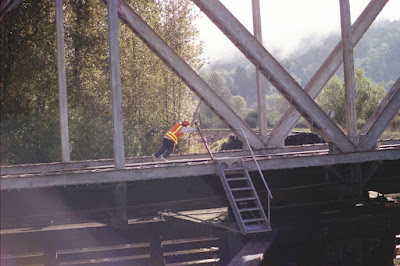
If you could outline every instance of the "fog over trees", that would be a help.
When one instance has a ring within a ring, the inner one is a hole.
[[[357,106],[359,124],[362,125],[369,117],[375,108],[400,75],[400,51],[399,47],[400,39],[400,21],[381,20],[374,23],[356,46],[354,50],[355,65],[356,89],[360,101]],[[247,104],[247,113],[241,113],[246,122],[253,127],[257,127],[256,85],[255,68],[242,54],[237,54],[232,57],[212,63],[202,70],[209,76],[217,73],[223,78],[225,86],[230,90],[233,96],[240,96],[244,98]],[[292,76],[302,87],[306,85],[340,40],[340,34],[331,34],[318,41],[307,39],[300,42],[296,52],[284,59],[276,58]],[[286,101],[267,81],[264,89],[267,96],[268,122],[269,127],[273,126],[285,112],[289,105]],[[326,87],[328,90],[334,88],[340,92],[337,96],[344,93],[343,84],[343,70],[341,66]],[[344,107],[343,98],[338,98],[336,104],[337,115],[335,119],[343,127],[342,111],[344,115]],[[327,110],[334,108],[324,99],[329,92],[322,92],[318,100],[322,108]],[[391,127],[397,129],[399,116],[394,119]],[[298,126],[305,126],[301,119]],[[360,103],[368,103],[363,105]]]

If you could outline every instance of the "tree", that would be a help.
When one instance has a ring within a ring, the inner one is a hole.
[[[2,57],[1,66],[1,82],[2,163],[41,162],[58,161],[59,131],[58,126],[32,127],[32,120],[37,125],[58,124],[56,45],[54,1],[41,0],[22,4],[10,14],[1,26],[1,53]],[[107,8],[101,1],[70,0],[64,4],[65,45],[70,134],[72,160],[105,158],[112,156],[111,94],[109,84],[109,70]],[[150,154],[158,144],[158,139],[171,124],[181,119],[188,119],[195,107],[194,95],[178,77],[123,23],[119,26],[123,115],[127,156]],[[190,1],[129,0],[128,4],[195,70],[199,70],[203,63],[201,59],[202,45],[195,41],[198,32],[194,24],[196,14]],[[42,132],[53,144],[45,143],[37,138]],[[11,150],[5,150],[12,147],[13,151],[21,150],[18,156]],[[21,154],[31,154],[22,160]]]
[[[358,119],[358,122],[361,126],[371,115],[384,97],[385,93],[384,85],[381,84],[374,86],[371,80],[365,76],[364,70],[360,69],[356,69],[355,74],[356,100],[356,107]],[[318,97],[317,101],[323,110],[326,111],[331,110],[335,112],[334,120],[342,127],[346,127],[346,117],[344,101],[344,85],[338,76],[334,76],[326,85]]]

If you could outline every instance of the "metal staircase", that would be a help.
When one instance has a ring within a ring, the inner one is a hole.
[[[270,219],[268,218],[270,215],[270,200],[272,196],[250,146],[242,130],[243,137],[246,141],[246,145],[243,146],[245,152],[247,147],[248,147],[254,161],[265,184],[268,194],[268,216],[267,216],[261,203],[248,171],[246,168],[246,152],[243,158],[225,160],[221,159],[216,161],[216,166],[220,179],[230,203],[240,231],[243,235],[254,233],[266,232],[271,231]]]

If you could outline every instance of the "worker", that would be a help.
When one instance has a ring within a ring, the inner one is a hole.
[[[158,151],[151,155],[152,157],[153,162],[155,162],[157,158],[161,156],[160,160],[164,161],[168,161],[164,158],[167,158],[173,151],[178,142],[178,139],[182,137],[184,133],[191,133],[196,131],[196,128],[189,128],[189,123],[188,121],[184,121],[180,123],[178,123],[171,128],[164,136],[162,145],[159,149]],[[197,120],[193,123],[197,126]]]

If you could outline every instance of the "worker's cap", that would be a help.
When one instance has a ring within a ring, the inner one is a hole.
[[[187,121],[183,121],[182,124],[183,125],[186,127],[189,126],[189,122]]]

